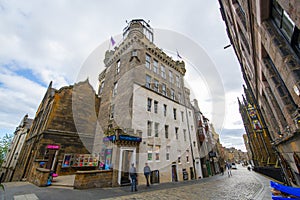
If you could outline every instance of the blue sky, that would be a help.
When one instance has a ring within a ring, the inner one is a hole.
[[[218,1],[194,0],[188,2],[184,1],[140,1],[136,0],[122,1],[81,1],[77,0],[29,1],[0,0],[0,27],[5,27],[0,30],[0,135],[13,132],[25,114],[29,113],[29,117],[34,118],[35,113],[50,81],[53,81],[53,86],[58,89],[63,86],[70,85],[75,82],[81,67],[85,60],[96,47],[108,40],[112,36],[120,34],[126,25],[125,20],[140,18],[150,20],[150,24],[153,28],[171,30],[184,35],[202,47],[213,62],[221,78],[220,82],[225,91],[226,107],[226,115],[220,131],[221,142],[226,146],[234,146],[244,150],[242,135],[244,131],[240,115],[238,111],[237,96],[241,96],[243,83],[240,69],[233,51],[232,47],[225,50],[222,48],[229,44],[224,23],[221,18]],[[200,97],[200,108],[208,117],[210,111],[206,110],[205,98]],[[185,51],[179,53],[184,55]]]

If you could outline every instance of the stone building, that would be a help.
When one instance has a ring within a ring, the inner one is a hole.
[[[129,22],[123,33],[123,40],[112,50],[108,50],[105,54],[105,69],[98,75],[99,83],[97,95],[88,80],[56,90],[50,84],[44,97],[37,111],[21,151],[16,168],[11,180],[20,180],[25,179],[40,186],[45,186],[49,172],[52,171],[60,176],[64,175],[75,174],[74,188],[104,187],[125,185],[130,183],[129,170],[132,163],[136,166],[138,172],[141,176],[146,162],[152,170],[150,180],[152,184],[157,183],[188,180],[203,177],[201,159],[205,157],[201,155],[201,136],[199,129],[212,140],[213,136],[207,119],[201,115],[199,119],[195,117],[197,102],[192,106],[190,99],[190,90],[184,86],[185,65],[184,61],[176,61],[153,44],[153,29],[143,20],[137,19]],[[214,165],[213,153],[205,161],[208,166]],[[209,141],[207,155],[212,152],[212,141]],[[138,184],[145,184],[145,179],[141,178]]]
[[[1,171],[4,175],[1,181],[3,182],[7,182],[11,181],[13,176],[14,176],[16,166],[18,162],[21,151],[22,148],[26,137],[30,129],[33,119],[28,118],[28,115],[25,115],[19,125],[15,130],[13,139],[8,150],[8,152],[4,161],[1,167],[2,167]]]
[[[248,159],[246,160],[249,164],[253,164],[253,161],[251,160],[253,156],[252,157],[252,152],[250,146],[250,144],[247,134],[243,134],[243,138],[244,142],[247,152],[247,157]]]
[[[37,168],[43,168],[61,175],[72,174],[78,170],[83,169],[95,169],[98,165],[97,155],[91,155],[92,149],[89,145],[94,143],[95,129],[95,125],[97,121],[99,103],[99,99],[88,81],[78,83],[73,86],[64,87],[58,90],[54,89],[51,82],[41,103],[37,111],[29,132],[26,137],[24,144],[20,153],[16,168],[11,180],[16,181],[26,179],[36,184],[38,180],[37,173]],[[81,114],[80,120],[73,117],[74,110]],[[72,156],[76,157],[73,163],[68,162]],[[73,97],[78,97],[79,101],[72,102]],[[77,130],[85,130],[80,132]],[[42,185],[47,183],[45,181]]]
[[[101,114],[99,121],[101,128],[95,140],[95,152],[100,152],[101,156],[100,161],[105,167],[110,166],[114,168],[113,182],[117,182],[120,185],[129,183],[128,171],[131,163],[135,164],[139,173],[143,173],[143,168],[147,162],[152,170],[151,183],[178,181],[192,179],[202,175],[196,136],[196,129],[194,119],[194,113],[189,99],[190,91],[184,85],[183,79],[186,71],[184,62],[174,60],[153,43],[153,29],[143,20],[137,19],[129,22],[123,33],[123,40],[112,50],[107,51],[105,57],[105,70],[99,74],[99,89],[98,94],[101,101],[99,110]],[[145,180],[139,178],[139,183],[143,184]]]
[[[214,175],[220,172],[220,166],[224,164],[224,158],[221,146],[219,139],[219,134],[217,134],[213,126],[209,121],[202,113],[198,105],[198,101],[194,98],[192,107],[194,111],[194,113],[196,132],[197,142],[199,153],[201,165],[202,177],[208,177],[212,175]]]
[[[256,166],[277,166],[280,164],[284,172],[287,184],[300,184],[299,168],[300,142],[299,132],[300,114],[299,110],[300,98],[300,72],[299,59],[300,55],[299,46],[300,37],[299,33],[300,23],[300,2],[296,0],[284,1],[286,0],[259,0],[255,1],[245,0],[231,0],[227,1],[223,0],[219,0],[221,13],[227,28],[227,33],[239,61],[246,85],[245,90],[245,96],[240,108],[253,155],[253,160]]]

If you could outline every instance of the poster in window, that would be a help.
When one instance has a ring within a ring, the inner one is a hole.
[[[71,165],[71,158],[72,158],[71,154],[65,154],[63,162],[62,167],[70,167]]]
[[[112,151],[112,149],[106,149],[105,152],[105,170],[109,170],[111,166]]]

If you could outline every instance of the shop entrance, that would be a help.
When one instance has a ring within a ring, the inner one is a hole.
[[[44,157],[48,158],[48,160],[46,165],[46,169],[54,170],[55,172],[56,168],[56,160],[58,152],[58,150],[49,149],[46,151],[48,151],[46,156]]]
[[[150,178],[150,183],[153,184],[160,183],[159,172],[159,170],[153,170],[155,171],[151,171]]]
[[[134,164],[137,169],[136,162],[136,148],[134,147],[121,147],[120,152],[119,172],[118,177],[118,181],[119,185],[129,185],[130,183],[129,170],[131,166],[131,163],[135,163]]]

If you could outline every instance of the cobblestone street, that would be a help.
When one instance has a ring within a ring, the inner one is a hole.
[[[159,190],[154,190],[149,192],[145,192],[116,198],[108,198],[111,199],[119,199],[123,200],[136,199],[181,199],[199,199],[203,200],[210,199],[208,200],[215,199],[237,200],[248,199],[246,200],[255,199],[271,199],[271,195],[269,193],[269,198],[261,197],[257,193],[261,192],[264,186],[261,179],[265,178],[253,172],[250,172],[244,168],[241,167],[237,170],[232,171],[233,176],[228,177],[226,172],[223,176],[219,175],[211,181],[205,182],[196,182],[193,184],[185,186],[180,186],[175,188],[171,188]],[[268,190],[270,188],[264,188]]]
[[[232,170],[232,177],[228,177],[226,171],[223,176],[219,175],[204,179],[172,183],[165,183],[153,185],[149,188],[144,185],[139,185],[137,192],[132,193],[129,186],[123,187],[90,189],[82,190],[75,190],[71,188],[51,186],[49,187],[38,187],[27,182],[17,182],[5,183],[5,191],[1,197],[6,200],[26,199],[35,200],[42,199],[52,200],[63,199],[70,199],[74,200],[79,199],[97,200],[101,199],[112,200],[157,199],[172,199],[184,200],[182,199],[218,200],[222,199],[229,200],[267,200],[271,199],[269,180],[263,176],[252,171],[250,173],[246,168],[239,166],[237,170]],[[144,178],[142,175],[140,178]]]

